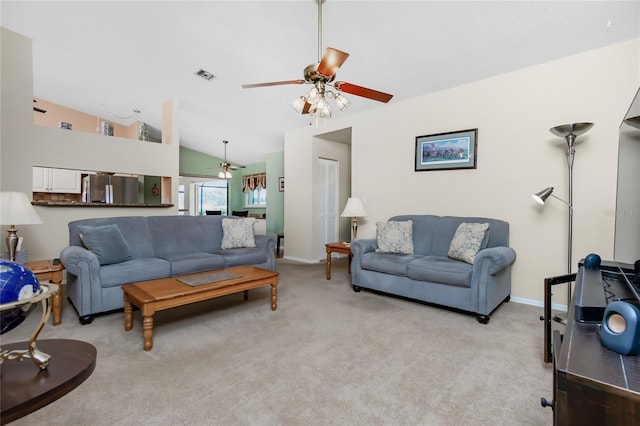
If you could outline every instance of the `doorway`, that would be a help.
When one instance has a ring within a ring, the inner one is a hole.
[[[317,182],[318,206],[318,224],[319,259],[326,257],[326,253],[325,244],[338,241],[339,219],[338,207],[339,171],[339,161],[323,158],[318,158],[318,178]]]

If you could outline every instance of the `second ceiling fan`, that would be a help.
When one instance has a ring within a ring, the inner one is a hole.
[[[304,79],[290,80],[242,85],[243,88],[252,88],[281,85],[302,84],[313,84],[314,86],[307,94],[295,100],[291,105],[298,113],[309,114],[314,116],[327,118],[331,117],[331,110],[327,98],[332,97],[338,106],[340,110],[344,110],[350,103],[347,99],[338,92],[343,92],[386,103],[391,99],[393,95],[342,81],[333,82],[337,71],[347,59],[350,54],[334,48],[328,47],[322,56],[322,0],[316,0],[318,4],[318,63],[309,65],[303,69]],[[334,88],[337,92],[327,90],[327,86]]]
[[[223,140],[224,148],[224,161],[219,164],[220,170],[218,174],[218,178],[227,180],[232,178],[231,170],[232,172],[240,168],[246,168],[242,165],[233,165],[227,161],[227,147],[228,141]]]

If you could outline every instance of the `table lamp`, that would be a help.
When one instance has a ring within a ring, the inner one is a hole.
[[[0,194],[0,225],[9,225],[8,232],[6,239],[6,243],[11,261],[15,261],[16,251],[18,244],[17,230],[15,225],[42,224],[43,222],[31,204],[26,194],[19,192],[2,191]]]
[[[362,204],[360,199],[355,197],[349,197],[346,205],[341,215],[343,217],[352,217],[352,240],[355,240],[357,237],[357,217],[366,217],[367,214]]]

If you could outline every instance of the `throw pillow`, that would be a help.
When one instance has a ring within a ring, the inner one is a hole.
[[[376,225],[377,231],[376,233],[377,247],[376,251],[382,253],[413,254],[414,250],[412,231],[413,231],[413,222],[410,220],[406,221],[399,221],[377,222]]]
[[[472,264],[476,255],[481,248],[486,232],[489,227],[489,223],[461,223],[458,227],[449,247],[448,256],[453,259],[460,260]]]
[[[131,259],[130,249],[119,228],[116,224],[95,227],[82,225],[78,227],[79,235],[81,240],[85,247],[96,255],[99,261],[100,265],[107,265],[122,262]]]
[[[225,249],[245,247],[256,247],[255,243],[254,230],[255,218],[232,219],[224,218],[222,220],[223,236],[220,248]]]

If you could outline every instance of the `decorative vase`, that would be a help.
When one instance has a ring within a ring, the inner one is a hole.
[[[138,139],[142,141],[147,141],[149,136],[149,126],[148,126],[143,122],[139,122],[138,129]]]
[[[113,124],[108,122],[101,122],[100,127],[101,133],[102,135],[113,136]]]

